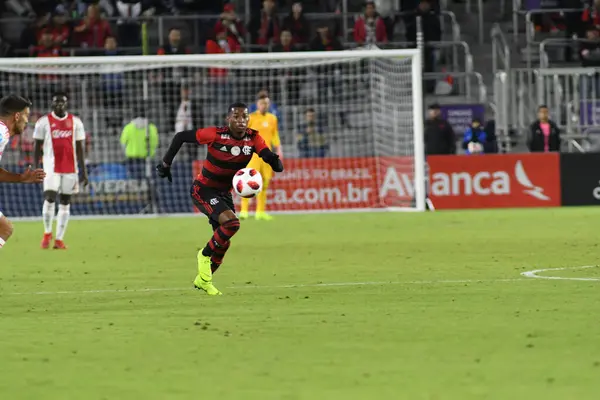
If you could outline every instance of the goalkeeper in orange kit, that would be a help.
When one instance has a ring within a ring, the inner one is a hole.
[[[266,95],[260,95],[257,100],[257,111],[251,113],[248,127],[258,131],[261,136],[272,151],[282,157],[277,118],[274,114],[268,112],[270,104],[270,98]],[[252,158],[247,167],[256,169],[262,175],[263,181],[263,188],[256,198],[257,201],[255,218],[258,220],[270,220],[273,218],[266,213],[267,191],[270,181],[273,175],[273,171],[270,165],[266,163],[255,154]],[[249,203],[249,199],[243,198],[239,215],[240,220],[248,218]]]

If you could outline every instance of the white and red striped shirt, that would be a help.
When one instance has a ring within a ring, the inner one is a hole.
[[[79,118],[68,113],[62,118],[57,117],[54,113],[49,113],[38,120],[35,126],[33,137],[37,140],[44,140],[43,155],[43,166],[46,173],[52,172],[57,173],[78,173],[75,141],[85,140],[85,132],[83,124]]]
[[[0,122],[0,161],[1,159],[4,151],[9,142],[10,138],[10,133],[8,127],[2,122]]]

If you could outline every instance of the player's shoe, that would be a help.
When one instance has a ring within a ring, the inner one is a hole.
[[[239,219],[242,220],[248,219],[249,215],[248,211],[240,211],[239,215],[238,216]]]
[[[52,240],[52,233],[44,233],[44,235],[41,244],[41,248],[44,249],[49,249],[51,240]]]
[[[194,281],[194,286],[196,289],[205,291],[207,294],[213,296],[218,295],[222,295],[222,293],[210,282],[205,281],[200,275],[197,275]]]
[[[255,217],[256,219],[257,220],[261,220],[268,221],[273,220],[273,217],[271,215],[264,212],[256,213]]]
[[[59,249],[66,250],[67,248],[67,247],[62,240],[56,240],[54,244],[53,249]]]
[[[202,250],[200,250],[197,255],[198,267],[198,276],[204,281],[209,283],[212,282],[212,273],[211,266],[212,262],[210,256],[205,256],[202,254]]]

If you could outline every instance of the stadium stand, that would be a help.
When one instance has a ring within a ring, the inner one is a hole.
[[[133,0],[69,1],[29,1],[5,2],[0,11],[0,49],[2,56],[63,56],[161,54],[170,49],[192,53],[223,52],[229,51],[254,52],[271,51],[286,48],[281,42],[282,31],[290,31],[296,51],[311,49],[311,41],[323,28],[346,49],[375,45],[380,48],[405,48],[422,46],[425,54],[424,71],[426,103],[438,103],[484,109],[487,117],[494,118],[488,106],[494,80],[475,70],[473,46],[480,46],[480,39],[472,31],[475,8],[470,4],[442,0],[356,1],[303,1],[300,8],[295,2],[283,0],[263,2],[272,3],[275,26],[268,28],[271,38],[261,39],[260,30],[266,26],[262,17],[263,1],[235,1],[187,2],[172,0],[140,1]],[[76,109],[92,132],[93,148],[100,154],[119,154],[118,143],[115,139],[119,129],[129,116],[123,105],[125,100],[113,91],[100,102],[94,102],[94,115],[86,118],[84,110]],[[159,91],[168,101],[157,120],[159,130],[166,138],[172,134],[174,114],[178,101],[180,83]],[[324,105],[300,98],[278,99],[281,104],[297,103],[295,107],[286,107],[282,120],[282,125],[293,126],[300,120],[307,105],[318,109]],[[343,118],[333,122],[332,131],[361,126],[361,115],[350,112],[357,106],[343,96],[336,96],[337,107],[346,110],[343,115],[356,115],[353,122]],[[375,40],[365,37],[365,8],[369,8],[382,18]],[[203,106],[197,122],[212,123],[220,116],[215,108]],[[211,91],[191,89],[191,95],[197,103],[205,105]],[[340,93],[363,90],[348,80],[343,80],[339,85]],[[216,38],[224,36],[228,45],[223,49]],[[92,87],[101,88],[104,84],[100,76]],[[11,89],[9,82],[3,81],[2,92]],[[171,42],[175,34],[179,35],[176,48]],[[356,133],[356,142],[361,142],[361,133]],[[284,146],[295,147],[293,142],[286,143],[284,138]],[[126,77],[120,82],[126,86],[129,81]],[[480,23],[475,32],[483,31]],[[492,71],[484,67],[480,71]],[[271,91],[281,90],[274,86]]]

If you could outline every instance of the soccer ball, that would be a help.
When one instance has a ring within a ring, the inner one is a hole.
[[[261,191],[263,186],[263,182],[261,174],[256,170],[252,168],[243,168],[238,171],[233,178],[232,184],[235,192],[240,196],[244,198],[252,198]]]

